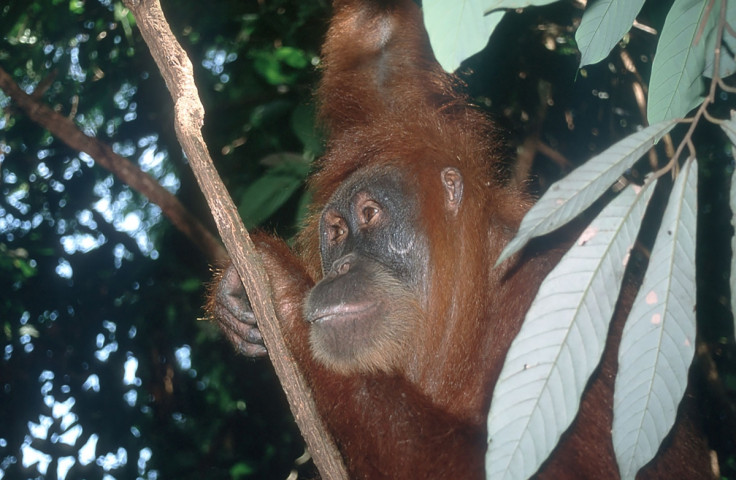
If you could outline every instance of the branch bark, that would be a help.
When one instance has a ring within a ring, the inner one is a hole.
[[[72,120],[53,110],[34,95],[28,95],[16,84],[8,73],[0,67],[0,87],[31,120],[47,129],[51,134],[58,138],[71,148],[86,153],[99,165],[110,171],[122,181],[160,207],[163,213],[177,229],[184,233],[213,263],[220,263],[228,257],[218,240],[205,226],[184,207],[178,199],[139,167],[127,159],[115,153],[110,146],[99,140],[83,133]]]
[[[233,203],[215,169],[201,134],[201,128],[204,122],[204,111],[194,81],[192,64],[171,31],[158,0],[124,0],[124,4],[130,9],[174,100],[176,134],[189,160],[200,187],[205,195],[224,243],[244,284],[277,375],[285,392],[294,417],[317,467],[325,480],[348,479],[347,474],[340,455],[332,439],[324,427],[318,413],[308,386],[283,339],[268,288],[269,283],[258,255]]]

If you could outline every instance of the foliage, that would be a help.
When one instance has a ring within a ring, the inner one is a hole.
[[[736,91],[720,80],[735,72],[733,27],[736,23],[736,7],[727,1],[675,0],[667,14],[653,60],[646,115],[653,125],[628,136],[551,186],[526,216],[516,236],[505,249],[497,263],[503,262],[526,245],[530,239],[555,231],[583,213],[612,187],[640,158],[694,108],[700,106],[689,118],[690,126],[666,165],[654,172],[634,194],[630,185],[594,217],[573,247],[545,280],[509,353],[495,389],[488,421],[487,477],[492,478],[528,478],[539,468],[575,417],[583,391],[600,360],[625,271],[640,226],[661,222],[644,278],[628,318],[619,348],[614,403],[613,442],[622,478],[631,478],[652,458],[672,426],[687,383],[688,371],[695,352],[696,326],[696,223],[698,174],[697,145],[692,138],[694,130],[705,119],[721,124],[729,136],[732,122],[711,119],[706,110],[714,104],[717,86],[725,93]],[[589,2],[576,33],[582,67],[606,58],[630,28],[644,4],[643,0]],[[463,17],[452,24],[453,30],[474,37],[468,43],[475,46],[492,31],[505,11],[497,10],[482,19],[488,31],[478,28],[480,1],[469,14],[466,4],[425,4],[425,20],[434,45],[447,36],[447,26],[439,26],[437,18],[455,18],[454,13],[461,10]],[[646,208],[658,179],[670,171],[676,178],[664,213]],[[468,52],[451,43],[452,51],[436,50],[442,64],[454,69]],[[518,8],[521,4],[495,1],[493,9]],[[731,285],[735,284],[736,270],[731,269]],[[529,5],[549,4],[529,1]]]
[[[304,448],[269,367],[239,359],[209,322],[200,322],[204,280],[210,275],[206,257],[168,224],[161,210],[94,163],[32,123],[0,93],[5,116],[0,119],[0,300],[0,478],[285,478]],[[248,187],[276,166],[263,159],[277,152],[300,157],[298,189],[269,203],[271,227],[293,232],[295,219],[291,205],[300,202],[304,172],[317,151],[312,116],[306,115],[327,2],[292,3],[287,1],[257,2],[171,2],[163,4],[173,28],[192,56],[208,116],[205,131],[215,159],[241,205],[260,199],[261,191],[251,192]],[[120,2],[55,0],[50,2],[9,1],[0,6],[0,65],[25,90],[75,120],[79,127],[142,167],[153,179],[177,194],[192,212],[209,219],[172,131],[170,98],[129,14]]]

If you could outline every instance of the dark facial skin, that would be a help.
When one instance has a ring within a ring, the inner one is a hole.
[[[310,324],[310,341],[312,353],[319,362],[336,371],[347,374],[356,373],[394,372],[407,363],[406,355],[413,350],[411,346],[421,320],[426,299],[428,249],[426,235],[420,230],[418,201],[411,179],[406,177],[397,169],[389,167],[373,167],[357,171],[337,189],[323,210],[320,221],[320,246],[324,278],[314,286],[305,299],[303,307],[304,319]],[[231,266],[223,272],[216,284],[207,307],[209,314],[216,319],[229,339],[241,353],[253,357],[266,356],[266,350],[245,292],[235,269]],[[446,209],[453,214],[457,212],[463,196],[462,177],[457,169],[448,167],[441,172],[437,195],[444,195]]]
[[[391,371],[399,364],[421,315],[422,291],[421,286],[425,284],[427,249],[425,237],[417,231],[417,202],[409,184],[395,169],[373,169],[357,171],[337,190],[324,209],[320,223],[320,244],[324,277],[310,292],[304,304],[305,319],[310,323],[310,340],[315,357],[330,368],[346,373],[360,371]]]
[[[333,264],[346,255],[353,253],[376,260],[392,271],[394,276],[408,286],[415,286],[422,281],[425,267],[420,260],[425,252],[417,227],[418,204],[412,189],[399,172],[393,169],[373,168],[356,172],[337,190],[323,210],[320,226],[320,247],[324,274],[329,275],[333,270]]]

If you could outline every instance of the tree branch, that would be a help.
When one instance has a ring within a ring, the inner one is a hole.
[[[201,134],[204,112],[194,81],[192,64],[172,33],[162,11],[158,0],[124,0],[124,4],[133,12],[142,36],[147,44],[173,98],[175,107],[175,130],[200,186],[206,197],[221,236],[245,287],[269,352],[270,357],[285,392],[296,421],[305,439],[316,465],[324,479],[348,479],[341,457],[329,435],[323,427],[308,386],[297,366],[282,337],[270,295],[267,290],[268,282],[259,257],[236,209],[214,167]]]
[[[86,153],[98,164],[111,172],[126,184],[143,195],[161,208],[163,213],[177,229],[184,233],[213,263],[226,259],[226,253],[216,237],[184,207],[178,199],[139,167],[127,159],[115,153],[110,146],[99,140],[83,133],[71,119],[53,110],[34,95],[28,95],[18,86],[7,72],[0,67],[0,87],[30,119],[45,128],[71,148]]]

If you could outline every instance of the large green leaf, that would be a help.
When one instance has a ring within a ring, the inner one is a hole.
[[[704,37],[694,46],[698,28],[706,12],[707,1],[699,0],[675,0],[663,27],[652,66],[648,106],[648,120],[653,123],[675,118],[682,118],[702,101],[704,90],[702,75],[706,65],[706,42]],[[705,32],[713,28],[714,15],[710,15]]]
[[[525,216],[516,235],[502,252],[495,264],[499,264],[524,247],[529,240],[555,230],[574,218],[588,207],[648,150],[658,142],[660,138],[674,127],[675,121],[665,121],[647,128],[623,139],[588,161],[561,180],[553,184],[543,196]]]
[[[697,161],[687,161],[675,182],[652,252],[648,268],[624,330],[619,351],[619,370],[616,378],[614,396],[613,443],[622,479],[633,479],[640,468],[651,460],[674,423],[678,406],[686,388],[688,370],[694,354],[696,329],[695,324],[696,283],[695,268],[697,191]]]
[[[423,5],[424,21],[435,57],[445,70],[449,72],[455,71],[462,62],[485,47],[491,34],[500,21],[505,12],[500,11],[485,15],[482,0],[461,0],[449,2],[442,0],[424,0]]]
[[[280,154],[266,159],[266,163],[270,163],[275,165],[246,189],[242,196],[238,207],[239,213],[243,219],[247,228],[251,228],[260,224],[276,212],[304,183],[310,167],[299,155],[291,154]]]
[[[575,35],[577,44],[581,54],[580,67],[596,63],[607,57],[611,50],[631,27],[645,0],[600,0],[593,2],[589,2],[587,6]]]
[[[631,246],[635,240],[642,217],[653,189],[652,185],[637,196],[635,187],[626,188],[598,215],[543,283],[509,352],[494,391],[488,421],[489,450],[486,456],[486,478],[524,479],[533,474],[548,456],[575,417],[586,383],[600,361]]]

